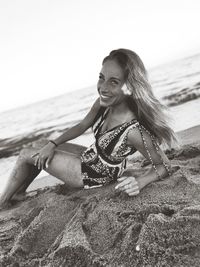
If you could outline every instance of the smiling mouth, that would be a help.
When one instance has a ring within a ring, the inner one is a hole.
[[[106,95],[100,94],[101,98],[104,99],[108,99],[112,97]]]

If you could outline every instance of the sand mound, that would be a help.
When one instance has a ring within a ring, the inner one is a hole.
[[[114,185],[96,189],[68,192],[66,188],[62,185],[37,191],[36,195],[16,204],[8,210],[0,212],[0,266],[11,266],[16,267],[39,266],[58,267],[63,266],[76,267],[91,266],[128,266],[200,266],[200,150],[200,146],[186,145],[181,149],[168,152],[174,166],[174,173],[170,178],[151,184],[142,190],[138,196],[131,198],[114,190]],[[136,173],[140,168],[141,161],[135,161]]]

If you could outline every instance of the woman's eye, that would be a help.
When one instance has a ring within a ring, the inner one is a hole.
[[[118,82],[114,80],[113,81],[112,79],[111,84],[116,85],[118,84]]]

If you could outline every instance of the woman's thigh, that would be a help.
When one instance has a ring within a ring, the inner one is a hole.
[[[81,170],[81,160],[79,155],[75,155],[75,154],[64,151],[56,150],[53,157],[49,163],[48,167],[43,169],[47,172],[52,175],[61,180],[67,185],[71,187],[81,188],[83,185]],[[33,155],[39,151],[39,149],[33,148],[27,148],[22,151],[21,155],[28,164],[34,165],[35,163],[35,158],[32,158],[32,154]]]
[[[55,149],[58,151],[63,151],[71,153],[76,155],[80,155],[86,148],[87,147],[83,146],[80,145],[67,142],[65,143],[64,143],[60,145]]]
[[[50,174],[61,180],[68,186],[77,188],[81,188],[84,186],[82,178],[81,169],[81,161],[79,156],[67,152],[59,151],[55,151],[54,155],[47,168],[43,169],[46,171]]]
[[[71,153],[76,155],[80,155],[87,147],[80,145],[68,142],[67,142],[65,143],[64,143],[55,148],[56,151],[63,151]],[[41,141],[37,143],[37,141],[34,145],[33,143],[33,148],[38,149],[40,149],[45,146],[48,142],[48,140],[44,140],[42,141]]]

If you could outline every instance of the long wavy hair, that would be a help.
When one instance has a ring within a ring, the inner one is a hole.
[[[154,135],[160,144],[162,143],[167,144],[170,148],[173,143],[177,143],[177,139],[176,135],[168,123],[170,117],[165,113],[167,107],[158,100],[153,93],[152,88],[148,80],[147,72],[143,63],[139,56],[134,52],[130,50],[126,49],[120,49],[111,51],[109,55],[103,59],[103,63],[108,60],[115,60],[120,66],[123,69],[125,77],[125,83],[130,94],[127,98],[127,103],[129,107],[134,113],[139,121],[150,133]]]

